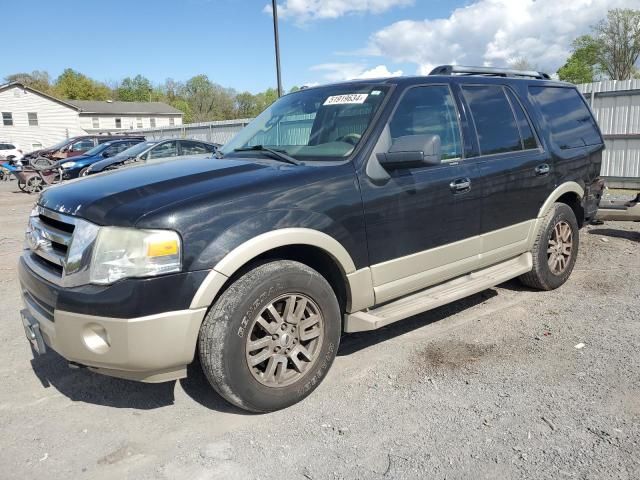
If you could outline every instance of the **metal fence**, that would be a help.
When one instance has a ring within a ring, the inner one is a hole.
[[[605,81],[578,85],[579,89],[590,104],[602,131],[607,147],[603,153],[602,175],[609,178],[609,185],[628,186],[634,188],[640,188],[640,80],[627,80],[623,81]]]
[[[174,138],[191,138],[210,142],[223,144],[227,142],[249,123],[252,119],[236,119],[238,120],[218,121],[194,123],[171,127],[142,129],[133,131],[132,133],[144,135],[148,140],[156,140]]]

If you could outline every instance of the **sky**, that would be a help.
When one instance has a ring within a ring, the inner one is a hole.
[[[555,72],[570,54],[571,41],[605,16],[608,9],[617,7],[638,8],[637,0],[278,0],[283,87],[319,84],[355,78],[426,74],[436,65],[448,64],[504,66],[523,57],[542,71]],[[0,80],[11,73],[47,70],[54,78],[68,66],[103,82],[115,82],[127,76],[144,75],[156,84],[170,78],[181,81],[202,73],[223,86],[256,93],[276,84],[271,3],[267,0],[30,0],[22,2],[6,2],[3,6],[3,31],[0,40]]]

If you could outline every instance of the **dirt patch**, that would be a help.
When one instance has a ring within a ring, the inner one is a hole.
[[[444,339],[433,343],[426,348],[418,353],[415,364],[424,372],[429,372],[452,371],[468,368],[473,364],[484,360],[488,357],[494,357],[498,354],[497,345],[491,345],[453,341],[448,339]]]

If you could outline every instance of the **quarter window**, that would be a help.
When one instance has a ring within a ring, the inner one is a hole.
[[[593,118],[582,97],[575,88],[559,87],[546,87],[530,86],[529,91],[534,101],[539,107],[543,117],[549,126],[553,143],[561,149],[568,149],[601,144],[602,140]]]
[[[461,158],[461,140],[457,114],[453,98],[448,87],[444,86],[424,86],[410,89],[403,97],[399,104],[389,125],[392,141],[400,137],[413,135],[430,134],[440,136],[443,161]]]
[[[463,86],[462,91],[471,111],[477,133],[481,155],[489,155],[522,150],[522,145],[518,128],[513,112],[502,87],[490,85],[482,86]]]
[[[5,126],[13,126],[13,122],[12,113],[10,112],[2,112],[2,118],[4,127]]]
[[[26,115],[28,115],[28,122],[29,126],[38,126],[38,117],[36,112],[30,112]]]

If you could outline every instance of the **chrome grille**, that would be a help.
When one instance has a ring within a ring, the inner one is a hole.
[[[69,278],[69,274],[77,274],[81,266],[77,260],[78,255],[82,256],[83,252],[77,252],[79,245],[77,245],[74,252],[73,243],[74,234],[81,224],[85,225],[89,222],[74,217],[58,213],[38,206],[29,219],[29,224],[26,234],[26,249],[24,259],[33,271],[50,282],[60,285],[71,286],[83,283],[84,279],[76,275],[76,278]],[[75,261],[69,262],[69,257],[74,257]],[[90,244],[84,244],[81,248],[86,248]]]

